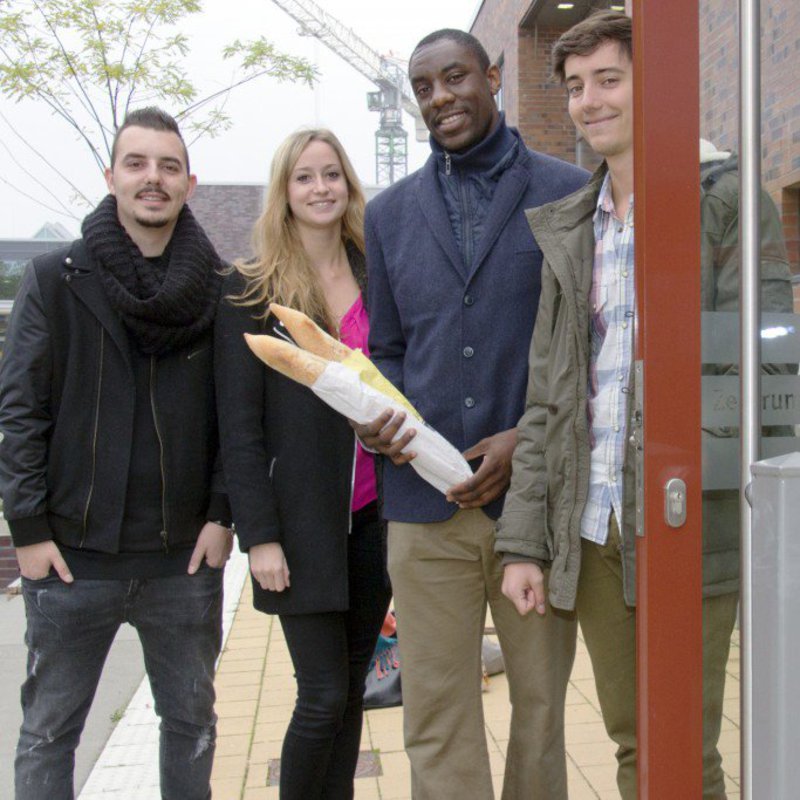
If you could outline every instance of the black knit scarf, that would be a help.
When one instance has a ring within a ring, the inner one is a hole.
[[[169,263],[165,274],[145,258],[118,220],[116,198],[109,194],[83,222],[82,231],[87,248],[97,264],[100,277],[112,307],[117,311],[142,353],[159,356],[189,344],[207,330],[213,321],[220,288],[222,263],[213,246],[187,206],[181,210],[169,246]]]

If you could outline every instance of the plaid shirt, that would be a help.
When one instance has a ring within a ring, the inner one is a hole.
[[[588,395],[588,419],[590,432],[591,460],[589,493],[581,522],[581,536],[602,545],[607,540],[609,519],[612,509],[618,522],[622,520],[622,480],[627,421],[627,396],[630,389],[630,373],[633,361],[634,283],[633,197],[623,223],[616,219],[611,189],[610,175],[606,175],[599,196],[594,219],[595,249],[590,306],[590,333],[591,341]]]

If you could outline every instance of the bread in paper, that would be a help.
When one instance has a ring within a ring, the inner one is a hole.
[[[265,335],[256,335],[245,333],[244,337],[248,345],[255,355],[269,366],[284,375],[306,386],[311,387],[326,368],[327,362],[318,356],[273,336]]]
[[[298,346],[311,353],[330,361],[340,362],[352,352],[348,346],[334,338],[324,331],[311,319],[301,312],[272,302],[269,307],[269,311],[282,322]]]

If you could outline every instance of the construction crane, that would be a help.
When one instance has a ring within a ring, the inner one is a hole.
[[[427,133],[405,72],[405,68],[392,59],[380,55],[350,29],[311,0],[273,0],[274,3],[300,24],[300,35],[314,36],[377,86],[379,91],[367,93],[368,109],[380,113],[380,123],[375,135],[376,183],[380,186],[390,185],[407,174],[408,161],[407,134],[402,124],[402,111],[409,113],[416,121],[417,139],[427,140]]]

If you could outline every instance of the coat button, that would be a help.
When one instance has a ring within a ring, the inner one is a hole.
[[[462,351],[465,358],[471,358],[474,354],[474,350],[472,347],[468,346],[464,347],[463,351]]]
[[[71,278],[72,276],[68,274],[64,278],[67,283],[71,282]]]
[[[466,408],[473,408],[475,405],[475,400],[471,396],[467,396],[464,401],[464,404]]]
[[[463,301],[464,305],[468,306],[472,306],[473,305],[475,301],[473,296],[468,294],[464,296]]]

